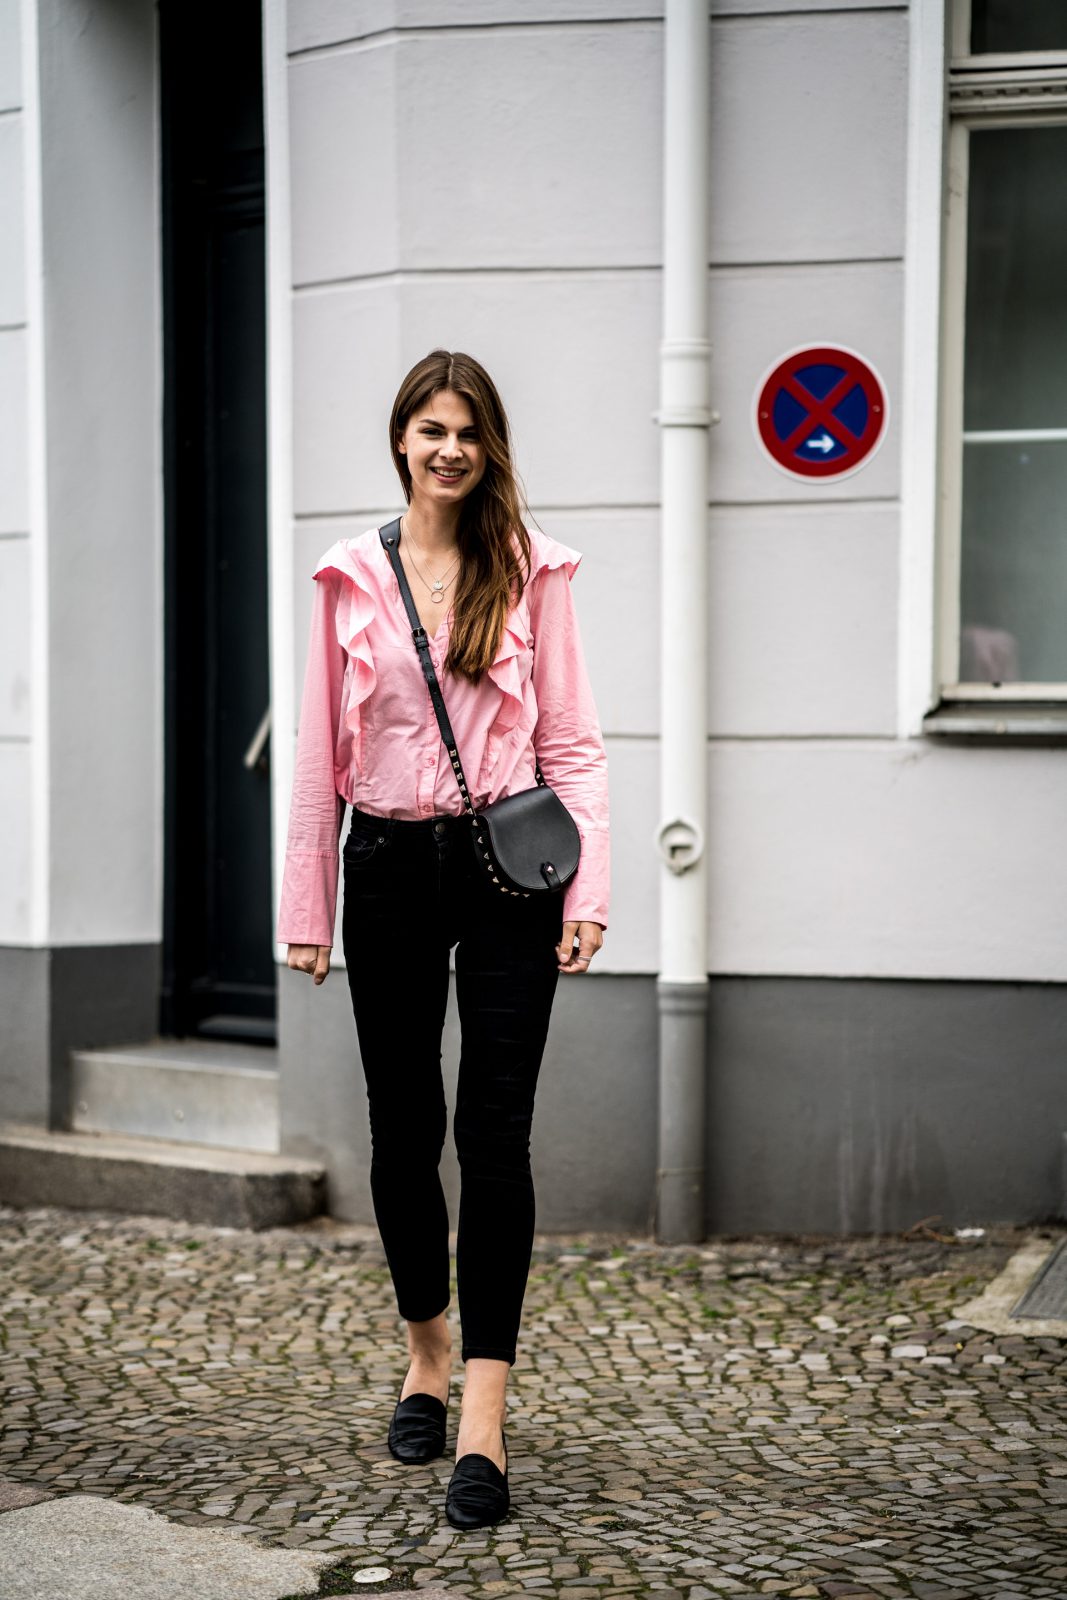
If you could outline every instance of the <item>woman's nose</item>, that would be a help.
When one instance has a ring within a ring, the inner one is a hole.
[[[453,456],[459,454],[459,442],[457,436],[448,436],[441,444],[439,453],[447,457]]]

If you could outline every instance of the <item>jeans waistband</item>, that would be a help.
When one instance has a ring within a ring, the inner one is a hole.
[[[437,814],[416,820],[401,819],[383,816],[365,811],[353,805],[351,809],[353,823],[357,822],[369,829],[374,824],[385,837],[414,838],[423,835],[441,837],[447,834],[460,834],[462,830],[470,831],[471,823],[466,812],[458,814],[450,813]]]

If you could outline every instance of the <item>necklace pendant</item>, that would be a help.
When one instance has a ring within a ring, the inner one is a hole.
[[[442,592],[432,592],[431,596],[432,602],[439,603],[443,602],[444,596]]]
[[[442,580],[435,580],[433,584],[433,589],[439,591],[443,589],[443,584]]]

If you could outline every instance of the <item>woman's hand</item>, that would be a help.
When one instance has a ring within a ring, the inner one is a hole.
[[[555,947],[560,960],[559,970],[563,973],[585,973],[593,956],[603,943],[603,930],[600,924],[592,921],[564,921],[561,943]],[[578,953],[572,955],[573,945],[576,939],[579,945]]]
[[[315,985],[320,985],[325,979],[330,969],[331,946],[320,947],[311,945],[300,945],[288,944],[288,965],[290,969],[302,971],[312,974]]]

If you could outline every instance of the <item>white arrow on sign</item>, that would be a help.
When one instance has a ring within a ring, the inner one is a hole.
[[[812,437],[806,441],[808,447],[818,449],[825,453],[833,448],[835,442],[830,435],[824,432],[821,435]]]

